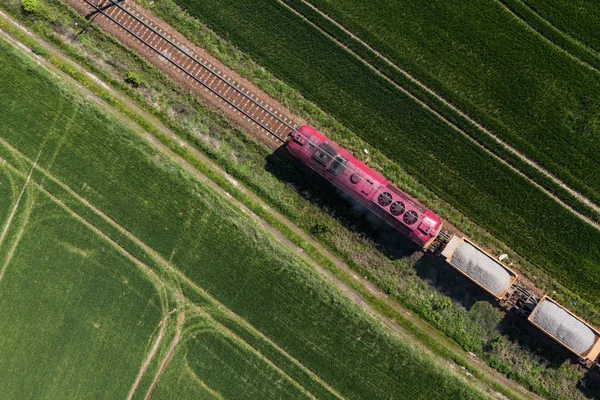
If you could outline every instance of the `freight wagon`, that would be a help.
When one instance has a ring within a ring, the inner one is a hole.
[[[424,249],[442,257],[450,266],[492,296],[507,310],[516,312],[544,333],[577,356],[582,363],[589,368],[600,364],[600,331],[578,317],[561,305],[547,296],[539,297],[531,290],[517,283],[518,276],[514,271],[467,238],[451,235],[442,230],[441,219],[427,208],[392,184],[384,177],[371,169],[316,130],[308,126],[303,126],[291,132],[286,141],[286,148],[301,162],[320,175]]]
[[[600,354],[600,332],[589,324],[578,317],[551,298],[544,296],[535,308],[531,313],[528,319],[532,324],[548,335],[578,357],[582,363],[589,367],[597,361]]]
[[[460,273],[472,281],[481,288],[499,300],[503,299],[509,291],[517,279],[517,274],[509,268],[498,261],[493,257],[476,245],[467,239],[453,236],[441,253],[442,257],[454,268]]]

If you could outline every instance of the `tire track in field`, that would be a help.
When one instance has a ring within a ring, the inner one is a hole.
[[[159,323],[160,327],[158,335],[150,351],[145,359],[131,388],[128,394],[127,400],[131,400],[137,388],[149,365],[157,351],[164,337],[170,316],[168,313]]]
[[[40,166],[36,166],[37,171],[41,172],[44,176],[56,184],[122,234],[133,242],[172,276],[185,284],[195,292],[256,336],[261,338],[294,364],[338,398],[344,398],[318,376],[251,324],[208,293],[177,268],[173,267],[169,262],[153,249],[85,199],[49,172]],[[107,242],[114,248],[139,267],[142,272],[160,289],[165,290],[166,284],[150,267],[134,256],[98,228],[78,214],[53,194],[48,191],[40,184],[34,183],[37,187],[74,218],[82,223]],[[20,158],[31,163],[29,158],[0,137],[0,143]],[[18,173],[23,173],[7,163],[6,165]]]
[[[176,347],[179,343],[182,335],[183,328],[185,321],[185,311],[181,308],[177,313],[177,317],[176,332],[175,336],[168,351],[160,365],[160,367],[155,376],[149,389],[145,396],[145,400],[149,400],[151,397],[160,379],[171,359]]]
[[[15,237],[13,244],[10,249],[8,254],[2,267],[0,270],[0,280],[1,282],[17,248],[22,238],[28,224],[36,199],[32,198],[30,203],[26,207],[24,211],[25,215],[22,223],[20,228]]]
[[[192,377],[197,384],[201,386],[201,387],[212,395],[215,399],[220,400],[224,400],[225,398],[218,392],[210,387],[202,380],[196,374],[190,366],[186,359],[184,362],[186,370]]]
[[[68,206],[60,199],[50,192],[41,184],[33,181],[32,181],[36,188],[47,196],[64,210],[71,216],[83,224],[107,242],[138,267],[144,274],[155,286],[159,291],[163,307],[167,304],[166,300],[166,292],[162,291],[166,288],[165,282],[148,266],[138,259],[117,243],[110,237],[77,213]],[[64,188],[69,188],[59,181],[41,167],[37,166],[37,170],[41,172],[54,182]],[[10,145],[4,143],[4,139],[0,137],[0,143],[6,146],[18,156],[30,162],[28,158],[17,150],[10,148]],[[24,173],[7,162],[6,166],[17,174],[24,175]]]
[[[281,4],[345,50],[378,75],[391,84],[404,94],[434,115],[445,124],[462,135],[493,158],[509,168],[583,221],[600,231],[600,224],[585,216],[554,194],[482,144],[434,109],[383,73],[344,44],[287,4],[282,0],[278,0]],[[516,149],[504,142],[497,136],[454,106],[431,89],[394,64],[382,55],[373,50],[365,43],[359,39],[355,39],[368,48],[412,82],[452,109],[510,152],[545,176],[600,215],[600,207],[583,195],[571,188],[535,162],[530,160]],[[332,19],[316,8],[314,9],[326,18]],[[341,26],[339,27],[354,38],[354,35]],[[311,3],[305,3],[313,7]],[[332,20],[336,24],[338,23]]]
[[[19,206],[21,200],[26,190],[31,179],[32,175],[36,168],[38,160],[43,150],[40,150],[36,159],[33,163],[30,171],[23,185],[22,189],[8,218],[1,235],[0,236],[0,249],[2,246],[3,242],[10,227],[12,223],[14,217]],[[3,278],[9,263],[9,262],[6,262],[0,271],[0,282]],[[17,245],[24,231],[24,226],[18,233],[17,236]],[[12,254],[17,246],[13,246],[13,247],[9,253],[9,257],[8,261],[12,258]],[[4,165],[6,166],[13,167],[4,159]],[[24,223],[26,225],[29,218],[29,214],[28,214]]]
[[[215,330],[224,336],[239,344],[257,356],[280,374],[287,379],[296,387],[310,398],[316,400],[318,399],[298,382],[290,376],[271,360],[235,333],[214,318],[211,314],[192,302],[188,300],[188,306],[198,315],[202,318],[209,320]],[[336,392],[332,392],[338,399],[345,399]],[[193,375],[198,379],[197,375],[193,371],[188,365]]]
[[[596,73],[600,73],[600,69],[592,65],[550,39],[525,19],[516,12],[508,5],[506,0],[497,0],[498,4],[515,19],[520,23],[524,25],[526,29],[532,32],[537,36],[565,55]],[[580,50],[583,51],[593,58],[600,60],[598,53],[594,49],[570,36],[569,34],[563,31],[544,18],[525,3],[519,0],[511,0],[524,8],[535,17],[539,19],[544,25],[569,42]]]
[[[0,280],[1,282],[16,250],[27,227],[35,202],[35,193],[27,193],[33,198],[26,198],[26,203],[24,211],[24,217],[21,226],[14,239],[13,245],[11,247],[3,265],[0,271]],[[25,183],[8,223],[9,225],[23,194],[26,189],[27,184],[36,165],[41,155],[43,149],[47,147],[47,142],[57,131],[57,122],[65,107],[64,101],[61,100],[57,109],[57,114],[50,126],[52,128],[50,133],[44,136],[39,154]],[[66,133],[64,133],[61,138],[48,164],[48,169],[52,165],[56,157],[66,138]],[[63,128],[66,131],[70,128],[75,118],[74,112],[68,119]],[[8,225],[0,238],[0,248],[8,227]],[[7,161],[3,160],[5,165]]]

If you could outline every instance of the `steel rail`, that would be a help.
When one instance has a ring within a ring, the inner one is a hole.
[[[220,93],[210,87],[188,71],[166,56],[153,46],[126,27],[110,15],[104,12],[102,8],[94,4],[89,0],[83,0],[87,3],[108,18],[117,25],[125,30],[161,56],[213,93],[239,111],[279,140],[284,143],[286,140],[236,105]],[[255,104],[293,132],[298,132],[297,128],[291,126],[258,103],[225,79],[219,74],[205,65],[183,50],[178,46],[124,8],[113,0],[108,0],[133,18],[145,27],[190,58],[245,97],[249,99]],[[381,186],[375,189],[375,194],[378,195],[385,192],[386,186]],[[411,204],[417,209],[412,200],[403,197],[403,200]],[[314,141],[307,140],[312,146],[319,147]],[[321,150],[333,158],[336,154],[330,154],[322,149]],[[359,174],[359,178],[364,181],[368,180]],[[342,169],[350,169],[345,164]],[[305,139],[309,139],[306,136],[302,135]]]
[[[266,126],[223,95],[200,80],[194,75],[167,56],[163,54],[157,49],[130,29],[126,27],[102,9],[88,0],[83,0],[89,5],[104,16],[123,29],[140,41],[166,60],[214,94],[258,125],[280,141],[284,142],[287,140]],[[295,127],[292,127],[288,124],[275,117],[280,122],[293,131],[297,131]],[[174,45],[153,29],[149,28],[156,34],[172,45]],[[231,84],[218,74],[214,73],[217,77],[231,85]],[[273,115],[270,111],[269,115]],[[133,16],[138,20],[138,17]],[[198,62],[195,58],[194,61]],[[143,25],[147,27],[144,23]]]
[[[208,71],[220,79],[235,91],[246,98],[269,115],[294,132],[297,127],[292,126],[271,111],[263,105],[241,90],[222,76],[212,68],[205,63],[199,60],[168,38],[163,35],[151,26],[131,12],[126,8],[119,4],[119,2],[115,0],[108,0],[114,5],[123,11],[157,35],[161,37],[161,38]]]

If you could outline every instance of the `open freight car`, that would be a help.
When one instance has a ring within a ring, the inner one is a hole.
[[[509,268],[498,261],[478,246],[467,239],[453,236],[440,254],[446,259],[447,263],[484,290],[499,300],[503,299],[511,289],[517,279],[518,275]]]
[[[590,325],[547,296],[541,298],[531,291],[517,283],[518,276],[515,272],[467,238],[451,235],[441,229],[441,221],[437,216],[337,145],[309,126],[303,126],[288,135],[286,146],[289,152],[306,165],[420,246],[442,256],[448,264],[475,284],[498,300],[499,304],[506,309],[515,311],[551,338],[577,356],[586,367],[600,366],[600,332]]]
[[[362,205],[377,215],[401,233],[426,250],[439,233],[442,225],[439,217],[402,191],[390,183],[383,177],[358,160],[334,143],[330,141],[318,131],[308,126],[303,126],[290,134],[287,143],[287,149],[298,159],[322,176]]]
[[[588,367],[591,367],[596,361],[600,354],[600,331],[578,317],[551,298],[544,296],[537,305],[528,317],[528,321],[552,338],[571,352],[579,357],[580,361]]]

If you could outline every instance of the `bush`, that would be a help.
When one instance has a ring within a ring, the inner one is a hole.
[[[127,71],[125,79],[125,82],[136,88],[146,86],[146,85],[143,79],[135,72],[131,71]]]
[[[39,14],[41,10],[42,6],[39,0],[22,0],[22,7],[23,11],[29,14]]]
[[[31,49],[34,54],[44,57],[44,56],[48,55],[48,51],[44,48],[37,44],[35,44],[31,46]]]

